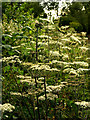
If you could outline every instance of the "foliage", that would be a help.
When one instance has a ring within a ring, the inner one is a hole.
[[[90,18],[87,16],[89,16],[90,8],[89,10],[90,2],[85,3],[81,2],[73,2],[67,6],[69,7],[67,8],[65,8],[64,11],[67,11],[68,16],[62,16],[60,19],[59,27],[61,22],[62,25],[62,18],[64,23],[65,23],[66,26],[68,24],[69,26],[70,22],[77,22],[81,24],[83,28],[82,32],[83,31],[89,32],[89,30],[88,26],[89,22],[88,22]],[[63,19],[66,18],[68,19]],[[83,9],[84,8],[86,9]],[[71,18],[68,18],[69,17]]]
[[[40,17],[34,18],[33,10],[31,7],[28,12],[28,6],[25,12],[23,8],[27,4],[21,3],[22,9],[21,7],[15,8],[19,3],[13,3],[13,7],[12,11],[11,8],[12,4],[5,3],[6,7],[6,12],[5,10],[3,14],[2,33],[3,31],[2,38],[2,67],[2,82],[3,86],[2,91],[2,103],[6,111],[2,113],[2,120],[11,120],[15,119],[20,120],[42,120],[40,119],[47,120],[45,119],[56,120],[71,119],[76,120],[83,119],[81,118],[89,119],[89,108],[88,104],[90,103],[89,92],[89,68],[88,70],[89,64],[88,62],[89,58],[87,54],[89,50],[87,43],[87,38],[83,32],[84,35],[79,34],[73,29],[66,26],[61,26],[60,29],[57,29],[57,23],[52,25],[49,22],[47,25],[47,19],[41,20],[40,22]],[[10,103],[14,109],[12,112],[6,105],[6,103]],[[12,17],[9,13],[10,11],[13,15],[14,9],[19,10]],[[84,103],[82,108],[80,102]],[[76,101],[79,101],[77,106]],[[38,26],[42,24],[42,27]]]
[[[42,6],[40,6],[39,2],[15,2],[17,3],[10,2],[12,3],[8,2],[8,3],[3,2],[2,5],[2,9],[3,11],[2,12],[6,14],[9,22],[10,19],[15,19],[19,17],[21,11],[22,13],[23,16],[22,16],[25,21],[26,19],[24,16],[25,12],[29,14],[29,15],[33,13],[35,18],[39,16],[42,12],[44,12],[42,8]]]
[[[74,22],[70,22],[70,27],[74,28],[77,32],[81,32],[83,29],[82,25],[80,23]]]
[[[63,16],[61,17],[59,22],[59,26],[69,25],[71,21],[72,22],[75,22],[77,20],[75,18],[69,15],[65,16]]]

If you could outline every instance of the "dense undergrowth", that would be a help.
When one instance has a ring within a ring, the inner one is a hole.
[[[29,15],[28,13],[23,14],[18,17],[7,22],[8,19],[5,13],[3,16],[2,32],[3,30],[2,39],[2,81],[3,86],[2,93],[2,99],[3,103],[2,108],[2,119],[5,120],[15,120],[13,119],[20,120],[60,120],[66,120],[64,119],[73,120],[82,120],[84,119],[89,120],[90,116],[90,103],[89,90],[90,86],[89,79],[90,78],[89,73],[89,60],[90,58],[88,53],[90,51],[88,43],[88,39],[85,32],[77,33],[74,29],[67,26],[62,26],[59,28],[56,23],[52,25],[50,22],[45,19],[38,17],[34,19],[33,14]],[[43,24],[40,28],[38,25],[37,21]]]

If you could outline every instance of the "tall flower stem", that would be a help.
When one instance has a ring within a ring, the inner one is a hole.
[[[57,120],[56,113],[56,97],[55,99],[55,105],[54,108],[55,106],[54,111],[55,120]]]
[[[36,61],[38,61],[38,26],[37,29],[36,34],[37,32],[36,41]]]
[[[47,100],[46,89],[46,80],[44,75],[44,85],[45,95],[46,107],[46,120],[47,120],[48,110]]]
[[[38,113],[38,119],[40,120],[40,115],[39,108],[39,104],[38,95],[36,94],[37,101]],[[37,78],[35,77],[36,89],[37,87]]]

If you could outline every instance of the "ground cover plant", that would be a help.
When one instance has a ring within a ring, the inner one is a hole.
[[[34,14],[34,8],[30,8],[27,12],[27,9],[24,10],[25,5],[30,3],[3,3],[3,6],[6,6],[6,10],[3,12],[2,31],[2,67],[2,86],[3,84],[2,91],[2,106],[0,103],[0,108],[2,112],[2,120],[85,120],[83,119],[89,120],[90,116],[90,101],[89,90],[90,86],[89,77],[90,79],[89,71],[90,73],[89,64],[90,57],[89,54],[90,50],[88,41],[88,37],[86,36],[86,32],[82,32],[78,33],[75,29],[70,26],[64,26],[58,27],[58,21],[53,24],[48,20],[38,15]],[[17,13],[13,13],[15,8]],[[8,13],[11,12],[12,16]],[[12,8],[13,5],[13,10]]]

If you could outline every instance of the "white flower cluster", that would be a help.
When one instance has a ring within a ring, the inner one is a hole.
[[[63,70],[63,73],[69,73],[70,75],[74,75],[78,76],[79,75],[76,70],[75,70],[72,68],[67,68]]]
[[[86,32],[81,32],[81,36],[84,37],[86,36]]]
[[[43,71],[41,70],[50,71],[61,71],[56,68],[52,68],[51,70],[50,66],[46,65],[40,65],[42,66],[38,65],[34,65],[30,67],[32,68],[30,69],[34,70],[38,70]]]
[[[64,60],[69,59],[69,58],[68,54],[64,54],[62,58]]]
[[[48,42],[44,43],[46,42],[38,42],[38,45],[47,46],[48,46]]]
[[[22,62],[22,65],[26,66],[30,66],[34,64],[31,62]]]
[[[78,70],[77,68],[77,73],[81,74],[85,71],[90,71],[90,69],[80,68]]]
[[[54,60],[52,60],[51,64],[57,64],[61,66],[63,65],[67,66],[66,65],[70,66],[71,65],[78,65],[84,67],[88,67],[90,65],[86,62],[80,61],[68,62],[66,62]]]
[[[56,68],[52,68],[52,69],[49,70],[51,71],[55,71],[53,72],[57,71],[57,72],[61,71]]]
[[[46,89],[47,92],[56,93],[61,91],[61,88],[65,86],[65,85],[61,84],[61,85],[52,86],[54,85],[50,86],[47,86]]]
[[[37,36],[42,39],[44,38],[47,39],[53,39],[49,36],[45,35],[40,35],[42,36]]]
[[[68,62],[59,61],[55,60],[54,60],[50,63],[52,64],[65,65],[78,65],[84,67],[88,67],[89,65],[87,62],[81,61]]]
[[[51,100],[55,100],[53,99],[58,98],[58,96],[54,94],[50,93],[47,94],[47,99]]]
[[[35,85],[35,79],[30,78],[32,79],[28,78],[27,78],[19,81],[22,83],[29,83],[29,85],[33,85],[31,86]]]
[[[27,97],[28,95],[29,94],[22,93],[22,94],[19,92],[10,92],[11,95],[18,96],[22,96]]]
[[[40,20],[45,21],[50,23],[50,20],[43,18],[39,18]]]
[[[90,48],[84,47],[78,47],[83,51],[85,51],[90,50]]]
[[[49,43],[51,45],[57,44],[58,45],[62,45],[62,43],[58,41],[50,40]]]
[[[90,102],[82,101],[80,102],[75,102],[76,105],[78,105],[82,106],[86,108],[86,107],[90,107]]]
[[[71,69],[74,70],[73,68],[67,68],[63,70],[63,73],[69,73]]]
[[[16,62],[21,63],[23,62],[19,60],[21,59],[14,59],[16,60],[12,60],[7,63],[15,63]]]
[[[67,85],[69,83],[65,81],[64,81],[60,83],[62,84],[60,85]]]
[[[21,96],[21,93],[17,92],[10,92],[11,95],[14,95]]]
[[[50,93],[47,93],[47,99],[50,100],[55,100],[53,99],[58,98],[58,96],[54,94]],[[41,101],[45,100],[45,95],[41,96],[40,95],[39,100],[43,100]]]
[[[35,44],[37,43],[34,41],[30,41],[30,43]]]
[[[73,64],[85,67],[88,67],[90,65],[86,62],[82,61],[74,61]]]
[[[62,40],[61,38],[62,42],[67,42],[71,43],[70,39],[68,38],[62,38]]]
[[[69,65],[71,63],[61,61],[53,60],[52,60],[51,64],[56,64],[60,66],[65,65]]]
[[[38,70],[39,66],[37,63],[36,65],[32,65],[31,68],[33,70]]]
[[[88,40],[88,37],[85,37],[82,39],[87,40]]]
[[[32,50],[32,48],[25,48],[28,50]]]
[[[86,60],[90,60],[90,57],[89,57],[87,58],[86,59]]]
[[[82,38],[78,36],[76,37],[78,40],[82,40]]]
[[[81,59],[82,57],[80,55],[79,57],[75,57],[75,59]]]
[[[7,61],[6,62],[12,59],[18,58],[20,57],[15,55],[13,56],[7,57],[3,57],[2,60],[3,62]]]
[[[50,55],[52,56],[56,56],[59,57],[60,56],[59,51],[50,51]]]
[[[62,47],[62,49],[72,50],[71,49],[71,48],[66,46]]]
[[[22,78],[23,79],[28,78],[26,79],[31,79],[31,76],[29,76],[17,75],[18,78]]]
[[[79,76],[79,74],[77,74],[76,70],[72,69],[71,69],[69,73],[70,75],[74,75]]]
[[[71,33],[68,33],[64,36],[66,37],[70,37],[71,35]]]
[[[9,103],[4,103],[6,104],[1,105],[3,104],[0,104],[0,109],[2,112],[9,111],[7,112],[12,112],[13,110],[14,108],[15,110],[15,107]]]
[[[65,30],[66,29],[70,27],[68,26],[61,26],[61,29]]]
[[[28,43],[22,43],[21,46],[24,46]]]
[[[48,29],[50,30],[54,29],[53,30],[56,28],[52,25],[48,25]]]
[[[13,63],[17,62],[20,63],[23,61],[20,61],[19,56],[13,55],[15,56],[6,57],[2,58],[3,63],[4,62]],[[14,60],[13,61],[13,59],[14,59]]]
[[[37,79],[39,80],[44,80],[44,77],[40,77],[40,78]]]
[[[80,44],[81,44],[81,40],[80,42],[75,36],[70,36],[70,38],[71,40],[79,43]]]
[[[41,60],[43,60],[45,57],[46,56],[40,55],[37,57]]]
[[[20,46],[15,46],[11,48],[13,49],[20,48],[22,46],[18,45]]]
[[[77,73],[82,74],[83,73],[83,69],[82,68],[78,68],[80,69],[77,69]]]
[[[24,80],[20,80],[21,83],[26,82],[30,84],[31,86],[31,84],[34,85],[35,80],[30,77],[32,76],[29,76],[17,75],[17,77],[22,79]]]

